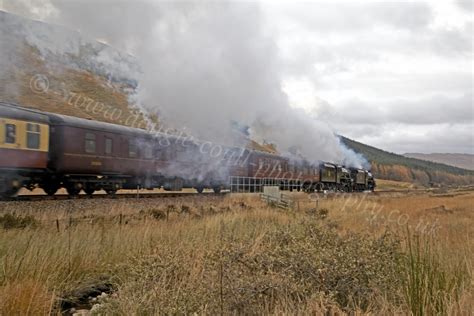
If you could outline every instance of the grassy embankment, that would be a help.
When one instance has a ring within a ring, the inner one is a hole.
[[[436,195],[420,194],[352,195],[348,197],[325,198],[316,203],[304,195],[297,211],[283,211],[266,206],[255,196],[229,196],[221,198],[190,198],[155,200],[85,200],[30,202],[2,202],[0,206],[0,315],[58,313],[58,298],[77,299],[78,290],[92,284],[107,284],[114,292],[93,309],[110,314],[199,313],[313,313],[358,311],[362,313],[467,314],[473,310],[472,269],[474,243],[473,232],[472,191]],[[90,302],[82,302],[77,308],[87,307]]]

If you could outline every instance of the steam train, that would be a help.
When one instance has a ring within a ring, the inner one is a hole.
[[[76,196],[82,191],[90,195],[99,190],[105,190],[107,194],[113,195],[120,189],[150,189],[161,188],[172,191],[193,188],[200,192],[208,188],[217,193],[224,189],[242,192],[260,192],[264,185],[276,185],[285,190],[294,190],[310,192],[326,190],[352,191],[375,190],[375,179],[368,170],[349,168],[330,163],[311,164],[307,161],[249,149],[226,146],[160,133],[155,133],[129,127],[39,111],[0,101],[0,196],[5,197],[15,196],[22,187],[32,190],[40,186],[47,195],[53,195],[61,188],[65,188],[70,196]]]

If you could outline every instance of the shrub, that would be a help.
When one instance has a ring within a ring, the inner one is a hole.
[[[231,232],[222,236],[222,241],[212,248],[206,245],[176,249],[169,247],[160,248],[152,257],[136,259],[131,265],[137,267],[124,281],[118,292],[118,301],[111,305],[112,313],[153,314],[157,313],[172,314],[212,313],[231,314],[251,314],[270,313],[283,310],[290,313],[309,311],[304,309],[313,303],[314,297],[320,296],[340,307],[350,309],[368,309],[380,295],[387,297],[395,296],[400,282],[398,269],[401,258],[398,241],[388,234],[376,239],[358,235],[340,236],[335,230],[322,225],[320,221],[307,219],[303,222],[298,221],[288,225],[281,225],[275,230],[256,238],[237,236]]]
[[[7,213],[2,216],[0,216],[0,226],[5,229],[22,228],[30,227],[34,227],[38,226],[38,222],[34,217],[30,215],[22,216],[14,214]]]
[[[152,217],[158,220],[163,220],[167,218],[166,212],[163,211],[158,209],[150,209],[149,212]]]

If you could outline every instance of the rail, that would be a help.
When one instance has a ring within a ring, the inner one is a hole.
[[[76,196],[70,196],[66,194],[59,194],[51,196],[43,194],[34,194],[29,195],[27,194],[9,198],[4,198],[0,199],[0,201],[35,201],[56,200],[91,199],[152,199],[183,197],[191,196],[200,197],[221,197],[226,196],[228,192],[223,192],[219,193],[209,192],[200,193],[190,192],[162,192],[158,193],[141,193],[137,195],[137,193],[118,193],[114,195],[102,194],[94,194],[92,195],[80,194]]]

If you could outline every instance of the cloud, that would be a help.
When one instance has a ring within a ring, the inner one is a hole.
[[[332,127],[339,133],[386,150],[399,153],[412,152],[433,153],[431,152],[473,153],[474,149],[473,116],[474,118],[473,96],[471,92],[458,97],[450,97],[438,95],[427,98],[390,101],[388,104],[383,102],[375,103],[359,100],[346,101],[342,104],[323,108],[315,114],[323,121],[331,122]]]
[[[10,1],[9,0],[0,2],[0,9],[33,19],[41,19],[53,16],[57,11],[53,5],[50,0],[22,0]]]
[[[442,95],[437,95],[425,98],[421,98],[416,100],[410,99],[398,99],[387,101],[366,101],[355,99],[351,100],[347,100],[339,104],[328,107],[322,107],[315,113],[319,118],[326,121],[341,124],[357,125],[360,124],[382,125],[390,123],[409,124],[418,126],[436,124],[463,124],[472,122],[473,114],[472,91],[459,97],[449,97]]]
[[[301,28],[309,31],[327,33],[352,33],[367,29],[373,29],[374,26],[381,27],[387,26],[405,30],[415,30],[426,27],[432,21],[433,15],[430,6],[422,2],[406,2],[402,3],[398,2],[375,2],[369,3],[357,2],[351,2],[317,1],[315,2],[298,2],[278,3],[273,5],[269,5],[269,10],[277,14],[282,15]]]
[[[439,152],[454,153],[469,153],[474,154],[474,148],[472,145],[474,141],[471,124],[435,124],[421,128],[414,126],[409,126],[402,124],[391,124],[379,129],[376,135],[367,136],[359,139],[364,142],[370,143],[379,148],[398,153],[416,152],[429,153]]]
[[[314,5],[300,4],[292,9],[270,10],[269,19],[282,19],[277,30],[280,34],[279,46],[282,50],[283,63],[290,100],[298,107],[306,106],[315,116],[331,125],[337,132],[390,150],[403,152],[412,142],[419,151],[443,151],[453,149],[471,151],[472,143],[473,100],[472,47],[472,16],[466,16],[456,8],[454,3],[437,4],[428,2],[411,4],[405,2],[389,3],[331,3],[318,2]],[[440,135],[451,135],[452,126],[461,126],[453,139],[440,137]],[[408,131],[402,141],[397,140],[397,133],[403,134],[404,129]],[[309,96],[306,100],[299,99],[297,94]],[[428,136],[447,142],[430,141]],[[425,134],[421,130],[434,130]]]
[[[473,2],[470,0],[456,0],[455,2],[458,6],[460,8],[469,12],[473,12]]]

